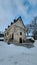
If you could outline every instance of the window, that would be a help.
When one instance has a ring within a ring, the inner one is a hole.
[[[22,32],[20,32],[20,35],[22,35]]]
[[[12,33],[12,41],[14,37],[14,36]]]

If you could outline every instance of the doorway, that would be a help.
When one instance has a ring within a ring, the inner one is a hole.
[[[20,38],[19,41],[19,43],[22,43],[22,38]]]

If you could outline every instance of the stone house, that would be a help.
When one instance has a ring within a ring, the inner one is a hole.
[[[21,17],[17,17],[19,18],[15,19],[13,23],[12,22],[10,26],[8,26],[8,27],[5,31],[4,37],[4,41],[8,43],[8,42],[21,43],[25,42],[26,40],[26,28],[23,22]]]

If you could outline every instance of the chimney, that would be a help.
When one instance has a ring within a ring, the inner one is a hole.
[[[16,21],[16,19],[14,19],[14,24]]]
[[[8,24],[8,29],[10,27]]]
[[[11,26],[13,23],[14,22],[11,22]]]
[[[4,29],[7,30],[7,28]]]

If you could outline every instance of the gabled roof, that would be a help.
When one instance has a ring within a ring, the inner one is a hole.
[[[12,25],[17,22],[18,22],[19,19],[22,23],[24,27],[25,27],[25,26],[22,20],[21,16],[20,16],[16,19],[14,19],[14,21]]]
[[[25,28],[26,28],[22,20],[21,16],[20,16],[16,19],[14,19],[14,22],[11,22],[11,25],[16,24],[14,23],[18,22],[18,20],[20,20]],[[8,24],[8,28],[10,28],[10,26]],[[7,29],[6,28],[6,30],[7,30]]]
[[[25,26],[21,17],[20,15],[17,20],[21,20],[22,23],[24,27],[25,27]]]

